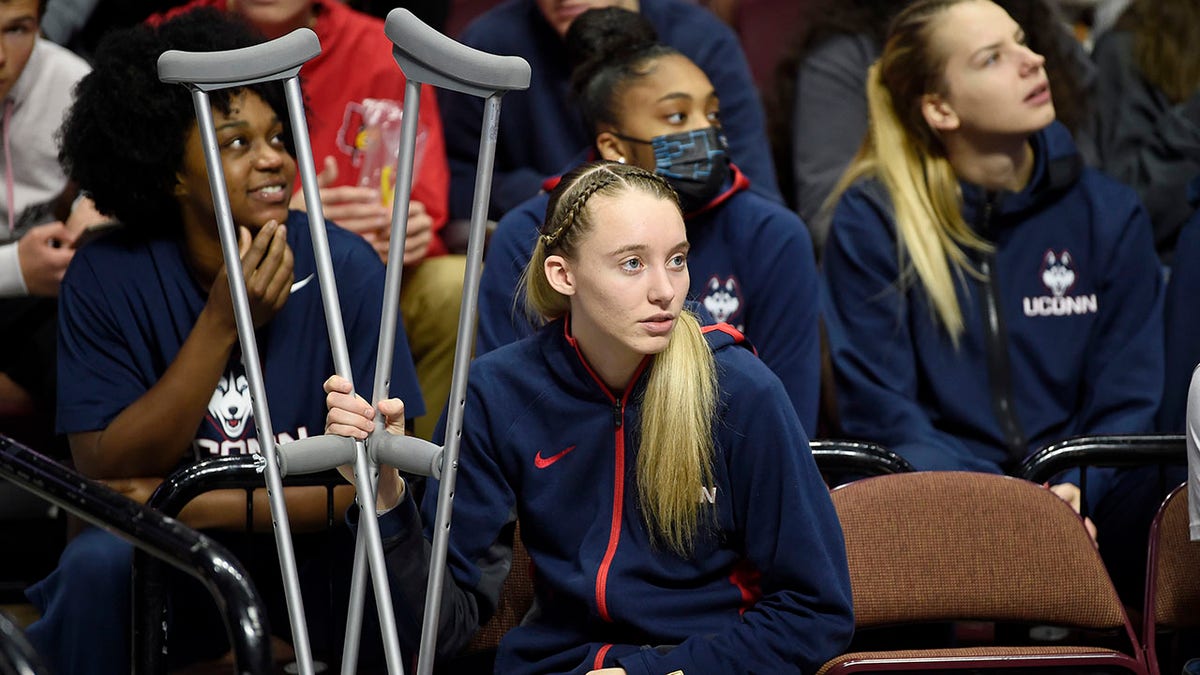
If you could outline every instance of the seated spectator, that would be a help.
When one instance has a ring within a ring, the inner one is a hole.
[[[770,198],[780,199],[765,132],[763,112],[744,56],[735,34],[708,10],[686,0],[509,0],[481,15],[464,30],[461,41],[482,51],[524,57],[532,67],[533,78],[529,90],[505,94],[495,157],[494,187],[491,194],[491,218],[497,219],[540,191],[545,178],[556,175],[592,142],[581,118],[567,98],[570,70],[564,37],[572,21],[587,8],[617,6],[640,13],[654,26],[661,42],[674,48],[693,61],[713,83],[723,104],[723,124],[733,155],[739,158],[752,189]],[[470,215],[483,104],[479,98],[448,93],[442,98],[445,115],[447,148],[451,169],[451,214],[458,219]]]
[[[1185,433],[1189,384],[1192,372],[1200,362],[1200,316],[1194,309],[1195,299],[1200,291],[1200,252],[1200,176],[1192,181],[1192,202],[1198,209],[1181,229],[1174,253],[1181,264],[1173,266],[1169,277],[1164,308],[1165,328],[1165,383],[1161,406],[1158,416],[1158,431],[1172,434]]]
[[[1093,52],[1099,75],[1096,94],[1096,139],[1101,169],[1135,188],[1150,214],[1157,251],[1165,264],[1170,264],[1180,231],[1192,210],[1187,198],[1187,182],[1200,172],[1200,54],[1195,47],[1200,38],[1200,4],[1192,0],[1135,0],[1114,29],[1100,37]]]
[[[144,502],[164,476],[182,466],[208,457],[254,452],[260,445],[242,364],[201,139],[188,89],[158,81],[156,59],[166,49],[209,51],[246,47],[258,40],[245,26],[206,10],[152,27],[144,26],[114,34],[99,50],[94,71],[79,83],[76,102],[64,124],[62,157],[69,176],[124,225],[80,250],[65,277],[60,298],[59,364],[66,376],[59,379],[58,426],[68,436],[77,470]],[[287,208],[296,172],[281,85],[272,83],[210,93],[217,137],[257,335],[273,430],[279,442],[304,437],[320,430],[325,409],[318,390],[332,366],[306,215]],[[99,529],[87,529],[69,543],[57,570],[27,592],[42,617],[28,629],[29,638],[56,673],[129,673],[129,545]],[[360,238],[330,224],[328,235],[355,378],[363,383],[372,381],[385,270],[370,246]],[[224,632],[200,610],[209,603],[176,601],[171,637],[173,657],[219,656]],[[180,520],[196,528],[244,528],[247,501],[242,490],[208,492],[184,509]],[[287,488],[292,527],[302,531],[326,523],[326,496],[323,488]],[[406,349],[396,353],[391,386],[414,401],[408,413],[421,415],[423,406]],[[263,528],[271,525],[261,493],[255,511]],[[289,626],[282,615],[272,622],[278,632]],[[337,508],[344,510],[350,495],[340,495]]]
[[[987,0],[918,0],[896,17],[881,58],[868,74],[870,135],[835,192],[839,197],[825,257],[823,305],[836,375],[839,410],[844,434],[886,445],[921,470],[1010,471],[1033,450],[1074,435],[1151,432],[1162,389],[1162,282],[1145,212],[1132,190],[1083,165],[1067,130],[1058,123],[1043,58],[1028,47],[1021,27],[999,6]],[[1088,494],[1102,552],[1126,598],[1139,597],[1148,523],[1160,498],[1137,471],[1118,473],[1089,471]],[[1078,476],[1069,475],[1051,489],[1079,509]]]
[[[816,428],[819,381],[819,345],[817,321],[817,271],[809,239],[801,219],[783,206],[746,189],[747,178],[729,161],[721,135],[721,107],[712,83],[694,63],[673,48],[656,42],[653,27],[640,15],[616,8],[585,11],[567,33],[567,45],[575,67],[572,77],[573,91],[594,142],[591,155],[636,166],[662,175],[680,195],[691,244],[689,296],[699,302],[716,320],[730,323],[748,336],[767,365],[781,379],[806,430]],[[542,193],[505,215],[492,237],[480,289],[478,353],[484,353],[532,333],[535,328],[517,300],[519,278],[530,257],[550,197]]]
[[[438,646],[440,656],[455,653],[494,612],[510,562],[512,525],[518,518],[535,570],[535,607],[499,644],[495,672],[614,673],[811,673],[846,647],[853,627],[848,571],[840,528],[802,427],[781,384],[729,326],[703,326],[684,301],[689,285],[687,229],[673,191],[662,178],[631,165],[605,162],[584,165],[563,177],[553,192],[525,278],[526,303],[546,324],[533,336],[476,358],[468,381]],[[419,509],[395,470],[381,469],[378,495],[393,593],[399,624],[419,623],[430,559],[421,528],[435,519],[437,487],[430,486]],[[346,381],[333,377],[326,384],[330,407],[326,431],[361,438],[374,428],[375,409],[350,394]],[[378,403],[390,433],[403,433],[404,403],[392,398]],[[411,649],[416,635],[403,634],[402,646]]]
[[[823,0],[809,5],[802,34],[796,38],[795,53],[782,61],[772,112],[773,143],[777,161],[788,184],[783,186],[794,207],[811,229],[819,258],[827,238],[832,209],[828,201],[840,176],[850,164],[867,130],[866,70],[881,54],[885,33],[893,17],[910,3],[906,0]],[[1052,0],[999,0],[999,4],[1030,31],[1026,38],[1032,48],[1047,57],[1046,69],[1055,90],[1054,101],[1060,120],[1090,148],[1085,122],[1092,67],[1084,51],[1065,26]]]
[[[0,27],[3,31],[3,59],[0,63],[0,97],[3,101],[1,165],[5,175],[5,189],[0,189],[0,411],[36,412],[47,421],[33,424],[46,430],[33,439],[41,451],[51,451],[43,445],[52,435],[55,383],[56,300],[61,279],[74,253],[73,244],[83,224],[69,221],[73,196],[58,199],[68,186],[58,162],[54,134],[70,104],[73,85],[89,70],[86,62],[59,46],[39,37],[39,22],[46,0],[8,0],[0,3]],[[79,209],[77,220],[87,209]]]
[[[407,81],[392,56],[393,45],[384,33],[382,20],[353,10],[337,0],[300,0],[284,3],[231,2],[227,0],[195,0],[166,14],[172,17],[198,7],[212,7],[239,15],[270,39],[304,26],[315,30],[323,51],[301,68],[301,80],[306,99],[306,117],[321,188],[324,217],[367,238],[386,262],[390,247],[392,182],[366,177],[371,160],[367,137],[379,129],[369,126],[369,108],[382,102],[402,109]],[[441,122],[434,89],[427,84],[422,87],[414,177],[403,260],[405,269],[400,307],[425,400],[430,403],[430,415],[414,421],[415,433],[429,439],[439,412],[448,397],[466,257],[449,256],[441,234],[446,223],[449,174]],[[291,207],[304,211],[303,192],[296,192]],[[382,159],[394,167],[394,151]]]

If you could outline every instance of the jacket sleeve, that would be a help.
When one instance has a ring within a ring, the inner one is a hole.
[[[532,334],[534,328],[524,316],[524,302],[515,303],[517,286],[525,267],[530,259],[537,234],[538,222],[531,211],[523,207],[507,213],[500,221],[488,244],[486,262],[480,279],[476,355],[481,355]]]
[[[494,613],[511,565],[513,528],[516,521],[515,498],[497,463],[492,459],[486,423],[468,418],[464,419],[447,558],[438,627],[437,656],[439,660],[458,654]],[[431,478],[426,485],[419,514],[413,499],[407,496],[398,507],[380,518],[392,599],[403,651],[414,655],[419,641],[430,568],[432,532],[437,510],[439,483]],[[484,416],[478,396],[469,390],[466,414]],[[444,415],[434,438],[444,435]]]
[[[753,383],[725,398],[728,412],[722,418],[729,431],[718,436],[727,440],[724,460],[728,467],[735,518],[747,561],[760,573],[761,597],[743,613],[740,621],[717,633],[692,636],[667,653],[646,648],[618,660],[630,675],[646,675],[672,672],[769,673],[795,672],[812,673],[846,648],[853,630],[850,582],[842,531],[828,493],[808,449],[808,440],[779,382],[749,357],[744,364],[730,364],[748,374]]]
[[[898,286],[899,274],[897,250],[890,218],[881,211],[882,207],[868,200],[860,188],[853,188],[842,197],[836,209],[823,263],[822,307],[836,379],[838,411],[844,436],[880,443],[908,460],[917,470],[975,470],[992,472],[996,471],[974,456],[959,439],[936,428],[920,401],[920,378],[910,321],[931,319],[924,307],[912,307],[912,299],[918,290],[901,291]]]
[[[815,434],[819,407],[820,357],[818,294],[819,280],[811,240],[803,223],[795,214],[780,206],[766,217],[768,222],[753,243],[755,249],[748,258],[749,267],[764,272],[742,276],[755,284],[745,290],[752,299],[746,319],[746,332],[762,360],[780,379],[806,432]]]
[[[1200,313],[1194,311],[1194,299],[1200,295],[1200,211],[1181,230],[1175,253],[1178,264],[1173,266],[1165,300],[1165,383],[1162,402],[1158,415],[1157,430],[1164,433],[1184,433],[1188,387],[1192,372],[1200,361],[1200,340],[1196,339],[1200,332]]]
[[[1081,433],[1088,435],[1149,432],[1154,429],[1154,418],[1160,403],[1164,379],[1163,332],[1162,310],[1164,289],[1160,264],[1154,252],[1149,223],[1145,212],[1132,193],[1122,186],[1114,186],[1127,195],[1122,212],[1115,207],[1119,229],[1107,243],[1110,248],[1101,269],[1106,273],[1099,288],[1099,322],[1092,335],[1083,382],[1084,397],[1079,416]],[[1093,504],[1106,492],[1112,472],[1089,471],[1089,498]]]

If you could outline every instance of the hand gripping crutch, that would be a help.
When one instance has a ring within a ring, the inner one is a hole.
[[[298,75],[301,66],[320,52],[319,40],[311,30],[299,29],[276,40],[243,49],[203,53],[169,51],[160,56],[158,65],[160,80],[187,85],[191,91],[205,153],[217,222],[234,308],[242,356],[251,393],[260,446],[265,462],[266,482],[282,572],[297,664],[302,675],[314,673],[281,479],[288,469],[285,454],[276,450],[235,231],[218,150],[208,91],[278,80],[283,81],[308,213],[319,281],[336,373],[353,382],[309,139]],[[367,538],[389,673],[403,672],[374,504],[374,492],[364,444],[345,442],[326,448],[324,452],[303,454],[290,466],[292,473],[311,473],[354,462],[358,503],[363,507],[359,531]]]
[[[405,241],[412,180],[421,86],[425,84],[486,98],[474,192],[462,302],[459,315],[451,388],[443,447],[416,438],[387,435],[381,418],[367,444],[371,460],[398,467],[407,472],[441,479],[417,669],[419,675],[429,675],[433,668],[454,488],[461,435],[467,373],[472,348],[487,211],[489,200],[501,97],[509,91],[527,89],[531,72],[527,62],[519,57],[491,55],[465,46],[428,27],[405,8],[391,10],[385,24],[385,32],[393,44],[393,57],[406,76],[403,122],[395,187],[391,242]],[[390,249],[373,401],[388,397],[388,384],[384,375],[389,372],[400,289],[403,248],[395,244]],[[351,601],[342,673],[352,674],[356,660],[357,633],[365,587],[360,535],[351,587]]]

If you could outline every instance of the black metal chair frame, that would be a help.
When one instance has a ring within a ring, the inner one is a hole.
[[[901,456],[882,446],[862,441],[839,439],[822,439],[810,441],[810,445],[813,456],[819,470],[826,476],[844,476],[865,477],[910,472],[914,470],[911,464]],[[837,484],[830,484],[831,489]]]
[[[167,477],[146,503],[167,517],[176,517],[188,503],[205,492],[221,489],[241,489],[247,493],[246,523],[248,532],[252,533],[254,518],[253,491],[263,488],[262,459],[260,455],[239,455],[209,459],[185,467]],[[160,675],[167,672],[167,656],[169,648],[165,627],[167,588],[166,570],[158,560],[137,550],[133,560],[133,660],[135,673]],[[327,517],[331,526],[335,517],[332,490],[333,486],[350,485],[335,472],[286,476],[284,483],[287,487],[322,486],[328,488]]]
[[[1168,485],[1163,469],[1168,466],[1185,465],[1188,460],[1184,435],[1144,435],[1103,435],[1078,437],[1052,444],[1028,456],[1016,470],[1013,475],[1038,483],[1045,483],[1068,469],[1080,468],[1081,515],[1086,517],[1090,512],[1087,496],[1087,468],[1129,468],[1149,466],[1158,466],[1161,492],[1165,496],[1174,485]]]
[[[0,476],[85,520],[130,542],[135,548],[196,578],[204,585],[221,611],[232,649],[238,673],[267,675],[273,669],[265,607],[257,590],[239,561],[217,542],[150,507],[133,501],[99,483],[88,479],[67,467],[5,437],[0,436]]]

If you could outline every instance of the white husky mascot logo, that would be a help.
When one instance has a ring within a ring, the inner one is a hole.
[[[252,409],[251,399],[248,389],[248,383],[245,375],[231,370],[221,377],[208,405],[208,411],[211,418],[218,421],[227,438],[233,439],[240,438],[243,434]]]
[[[715,275],[706,283],[705,295],[701,303],[717,322],[727,322],[739,313],[742,304],[737,280],[732,276],[723,280]]]
[[[1063,250],[1057,254],[1052,250],[1048,250],[1043,257],[1040,274],[1042,283],[1051,295],[1023,298],[1023,308],[1025,316],[1032,317],[1057,316],[1071,316],[1097,313],[1098,309],[1098,299],[1095,293],[1072,296],[1066,295],[1075,285],[1077,278],[1074,260],[1069,251]]]
[[[1067,291],[1074,285],[1076,276],[1069,251],[1064,250],[1058,258],[1053,251],[1047,251],[1042,265],[1042,282],[1052,293],[1054,297],[1063,297]]]

